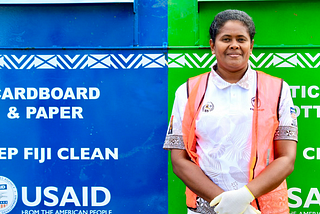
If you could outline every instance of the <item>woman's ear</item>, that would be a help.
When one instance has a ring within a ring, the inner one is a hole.
[[[254,44],[254,40],[251,41],[250,50],[250,54],[251,56],[252,52]]]
[[[209,41],[212,54],[215,54],[214,45],[214,43],[212,39],[209,40]]]

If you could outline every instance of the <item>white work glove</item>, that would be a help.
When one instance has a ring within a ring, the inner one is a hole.
[[[213,209],[219,214],[243,214],[246,210],[247,208],[254,199],[254,197],[250,190],[245,186],[237,190],[229,191],[227,191],[222,193],[216,197],[210,202],[210,206],[213,206],[218,205]]]
[[[243,214],[261,214],[261,212],[253,207],[254,206],[249,205]]]

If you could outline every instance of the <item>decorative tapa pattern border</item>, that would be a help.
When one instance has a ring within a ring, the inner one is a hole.
[[[0,68],[3,69],[107,69],[111,68],[118,69],[127,69],[150,68],[160,68],[167,67],[167,62],[164,54],[130,54],[126,55],[120,54],[90,54],[62,55],[46,55],[41,54],[37,55],[23,55],[19,56],[13,55],[0,55]]]
[[[252,54],[249,60],[252,68],[271,68],[269,67],[278,68],[293,68],[297,67],[302,68],[318,68],[320,65],[320,53],[313,55],[306,53],[261,53],[257,55]],[[195,53],[190,54],[187,53],[183,54],[168,54],[168,66],[172,68],[182,68],[186,67],[191,68],[209,68],[216,63],[216,59],[214,55],[207,53],[200,55]]]
[[[209,68],[217,62],[215,56],[209,53],[200,54],[196,53],[169,53],[166,58],[166,54],[161,53],[159,54],[81,54],[69,55],[55,54],[23,55],[19,56],[15,55],[0,55],[0,69],[15,69],[19,70],[26,69],[98,69],[128,69],[151,68],[163,68],[167,67],[172,68]],[[320,53],[311,55],[310,53],[259,53],[261,54],[251,55],[249,60],[253,69],[266,68],[296,68],[318,68],[320,65]]]

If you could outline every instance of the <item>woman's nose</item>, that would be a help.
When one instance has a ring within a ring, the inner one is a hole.
[[[239,49],[239,44],[237,43],[238,42],[233,40],[231,44],[230,45],[230,49]]]

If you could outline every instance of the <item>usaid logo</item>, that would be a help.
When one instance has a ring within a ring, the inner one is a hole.
[[[3,214],[9,213],[15,206],[16,205],[18,196],[16,187],[12,181],[6,177],[0,176],[0,213]]]

